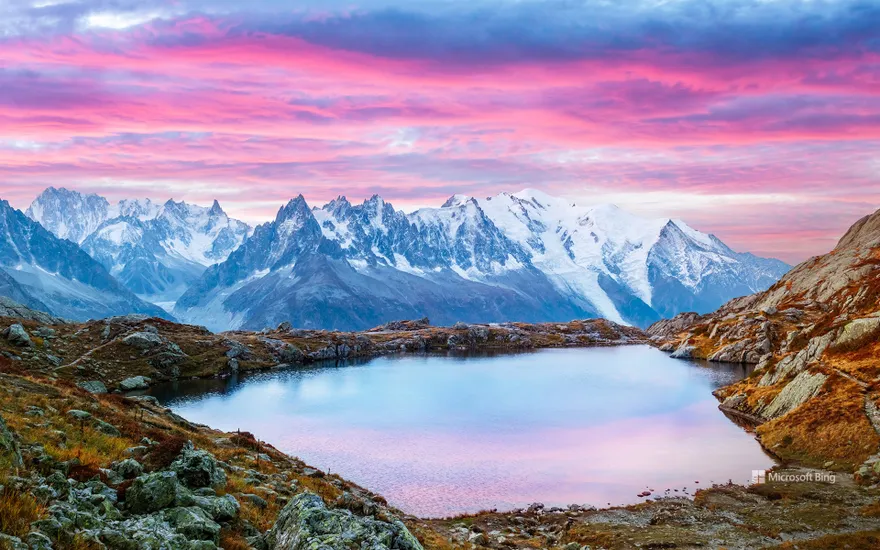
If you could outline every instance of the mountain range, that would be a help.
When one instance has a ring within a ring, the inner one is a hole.
[[[113,206],[103,197],[50,187],[41,193],[25,213],[57,236],[77,243],[93,258],[104,266],[124,286],[145,300],[170,309],[181,294],[202,275],[206,267],[224,259],[246,239],[251,229],[247,224],[228,217],[216,201],[208,208],[170,200],[160,205],[149,200],[123,200]]]
[[[0,294],[29,307],[71,319],[99,318],[132,313],[169,317],[163,309],[140,299],[133,293],[125,288],[102,266],[73,242],[58,238],[43,227],[9,205],[8,201],[0,200]]]
[[[767,288],[789,269],[785,263],[735,252],[712,235],[705,235],[674,219],[644,220],[613,206],[584,207],[532,190],[481,199],[455,195],[439,208],[427,208],[406,214],[376,195],[356,206],[341,196],[320,208],[310,208],[301,195],[280,209],[274,221],[258,226],[251,237],[223,262],[213,266],[179,298],[173,311],[178,318],[192,322],[206,322],[209,328],[258,328],[287,320],[298,326],[359,330],[392,319],[426,315],[438,323],[521,320],[531,322],[600,316],[617,322],[643,326],[683,311],[712,311],[728,299]]]
[[[175,201],[124,200],[114,204],[97,195],[49,187],[30,205],[26,214],[57,238],[78,246],[126,290],[142,300],[160,305],[178,319],[217,330],[244,328],[258,329],[285,321],[304,328],[364,329],[395,319],[429,316],[434,323],[525,321],[557,321],[602,316],[616,322],[644,326],[684,311],[710,312],[731,298],[767,289],[790,268],[783,262],[733,251],[714,236],[701,233],[679,220],[640,218],[612,205],[582,206],[532,189],[480,199],[455,194],[439,208],[424,208],[407,214],[377,196],[354,205],[342,196],[319,208],[311,208],[301,195],[280,208],[274,220],[254,227],[228,217],[216,201],[208,208]]]

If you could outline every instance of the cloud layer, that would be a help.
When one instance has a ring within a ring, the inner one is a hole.
[[[863,1],[679,1],[610,3],[598,0],[426,1],[299,2],[294,12],[283,2],[168,1],[100,0],[41,2],[10,0],[0,10],[0,191],[17,206],[25,206],[44,185],[69,186],[115,196],[144,195],[203,201],[218,198],[233,213],[251,220],[269,219],[280,202],[301,192],[316,203],[343,193],[354,199],[379,193],[403,207],[438,203],[454,191],[484,196],[529,186],[587,201],[613,200],[642,213],[680,217],[737,247],[794,261],[828,250],[848,225],[877,207],[880,195],[880,4]]]

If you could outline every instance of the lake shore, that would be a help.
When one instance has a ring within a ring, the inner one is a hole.
[[[348,510],[357,518],[401,519],[425,549],[494,548],[547,548],[571,550],[578,548],[794,548],[792,541],[798,541],[798,548],[870,547],[880,541],[880,491],[854,483],[851,475],[837,472],[835,481],[771,482],[750,487],[723,484],[698,490],[694,498],[664,498],[630,506],[604,509],[579,508],[549,509],[538,505],[510,513],[488,512],[450,519],[426,519],[410,516],[388,506],[383,498],[336,475],[325,474],[246,434],[224,433],[194,424],[149,400],[91,393],[75,385],[103,373],[111,386],[128,374],[165,372],[153,362],[164,352],[146,353],[133,349],[116,330],[125,325],[131,333],[149,333],[171,341],[169,327],[157,326],[155,334],[145,327],[156,321],[140,320],[131,325],[119,321],[90,323],[74,327],[50,326],[54,334],[42,329],[42,340],[26,350],[3,343],[8,353],[15,352],[21,360],[4,359],[0,368],[0,411],[22,460],[20,465],[4,462],[4,497],[19,513],[11,535],[26,537],[33,521],[44,520],[55,497],[37,492],[51,464],[61,464],[74,487],[83,486],[129,456],[125,452],[142,446],[145,437],[152,442],[189,440],[228,466],[223,493],[232,494],[240,504],[240,514],[223,525],[217,540],[223,548],[260,548],[283,508],[305,490],[318,494],[331,509]],[[207,334],[193,327],[176,326],[177,333],[194,335],[177,346],[191,357],[183,346],[202,346],[206,352],[180,372],[180,377],[199,372],[191,366],[211,359],[232,359],[225,353],[236,346],[227,344],[216,350],[222,338],[245,345],[239,338]],[[108,325],[110,338],[72,362],[57,364],[44,356],[62,348],[58,340],[66,336],[65,348],[71,351],[101,340]],[[261,355],[265,363],[245,358],[238,367],[248,371],[280,365]],[[93,419],[84,424],[69,415],[72,410],[86,411]],[[399,339],[400,330],[376,334],[376,339]],[[278,332],[251,335],[246,342],[261,342]],[[74,546],[56,541],[56,548],[100,548],[99,544]],[[39,325],[24,321],[28,333],[36,335]],[[805,474],[808,469],[778,469],[788,474]],[[568,345],[564,338],[547,341],[547,345]],[[315,347],[333,339],[314,339]],[[609,345],[605,337],[593,345]],[[471,328],[452,329],[462,335]],[[116,365],[123,373],[108,373]],[[206,370],[202,376],[223,374]]]

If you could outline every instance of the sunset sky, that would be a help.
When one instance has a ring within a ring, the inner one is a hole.
[[[680,218],[736,248],[795,262],[828,250],[851,223],[880,207],[880,1],[712,0],[465,0],[311,0],[287,1],[171,0],[4,0],[0,5],[0,196],[22,209],[47,185],[97,192],[111,198],[150,196],[208,203],[216,197],[230,214],[254,223],[271,218],[282,202],[301,192],[314,206],[341,194],[358,201],[377,193],[403,209],[440,204],[452,193],[484,196],[531,187],[586,203],[612,202],[640,214]]]

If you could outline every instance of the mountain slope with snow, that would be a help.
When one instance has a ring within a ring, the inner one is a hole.
[[[27,211],[29,216],[60,237],[79,243],[88,254],[98,261],[127,288],[146,300],[170,308],[174,302],[204,271],[206,267],[223,260],[247,238],[250,228],[242,222],[229,218],[216,201],[210,208],[169,200],[161,205],[148,200],[123,200],[113,206],[103,197],[50,187],[38,196]]]
[[[0,201],[0,293],[30,307],[37,308],[61,317],[77,320],[135,313],[169,317],[162,309],[143,301],[122,286],[97,262],[70,240],[59,238],[4,201]]]
[[[321,208],[310,209],[301,195],[280,209],[274,221],[257,227],[252,237],[224,261],[209,268],[182,296],[173,310],[178,317],[216,329],[261,327],[287,320],[298,326],[360,330],[395,318],[429,315],[436,324],[462,321],[559,321],[594,315],[641,326],[685,310],[711,310],[731,298],[766,288],[789,269],[785,263],[734,252],[713,236],[700,233],[678,220],[645,220],[612,206],[581,207],[537,191],[528,190],[515,194],[503,194],[482,200],[456,195],[439,208],[426,208],[406,215],[376,195],[357,206],[340,197]]]

